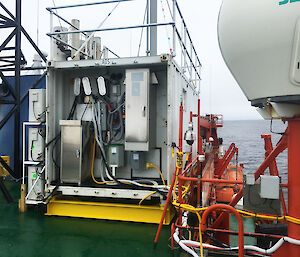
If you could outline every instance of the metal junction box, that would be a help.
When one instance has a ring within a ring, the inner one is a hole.
[[[275,199],[265,198],[266,194],[270,194],[265,191],[274,191],[272,190],[274,189],[264,185],[264,181],[263,183],[253,183],[255,184],[249,183],[248,177],[246,182],[246,175],[244,175],[243,196],[243,200],[244,205],[243,208],[250,211],[255,212],[270,214],[279,215],[281,214],[281,200],[280,195],[278,195],[279,199]],[[263,186],[263,191],[264,191],[262,196],[261,194],[261,190]],[[274,190],[276,190],[275,187]],[[278,192],[279,194],[279,189]]]
[[[273,176],[261,175],[260,178],[260,197],[266,199],[280,199],[280,178],[277,176]]]
[[[37,121],[42,122],[44,122],[46,118],[45,109],[46,111],[46,90],[44,89],[30,89],[29,92],[29,121],[33,122]]]
[[[121,167],[125,166],[124,165],[124,146],[122,145],[110,145],[108,148],[107,155],[108,153],[108,161],[110,166]]]
[[[72,183],[80,185],[89,175],[90,148],[89,122],[83,122],[79,120],[60,120],[61,132],[61,160],[60,177],[61,183]]]
[[[31,190],[31,191],[28,197],[29,200],[39,200],[43,199],[44,191],[44,183],[45,177],[44,179],[44,174],[45,173],[41,174],[40,173],[42,169],[41,167],[30,166],[29,168],[28,166],[28,192]],[[33,189],[31,189],[32,187],[34,185]]]

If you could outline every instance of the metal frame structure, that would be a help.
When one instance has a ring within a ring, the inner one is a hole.
[[[109,1],[72,5],[59,6],[46,8],[50,14],[50,33],[46,34],[53,39],[51,40],[56,40],[70,47],[71,46],[57,38],[58,35],[75,34],[82,34],[87,42],[89,39],[89,33],[125,30],[132,29],[145,28],[147,29],[146,50],[146,55],[157,55],[157,27],[168,26],[172,26],[173,29],[171,54],[175,59],[176,55],[176,44],[180,44],[180,51],[181,55],[176,56],[181,56],[181,67],[184,72],[188,71],[187,77],[188,77],[190,83],[194,85],[196,88],[200,89],[201,73],[201,69],[202,65],[199,58],[193,43],[191,37],[184,19],[178,4],[176,0],[172,0],[172,11],[168,0],[166,0],[172,21],[161,23],[157,23],[157,0],[147,0],[147,24],[142,24],[130,26],[103,28],[101,26],[95,29],[81,30],[75,27],[67,20],[55,12],[60,9],[64,9],[106,4],[128,2],[134,0],[107,0]],[[63,22],[71,26],[75,30],[69,31],[53,32],[53,17],[55,16]],[[81,47],[77,49],[72,48],[72,49],[82,53],[88,58],[87,50],[83,51],[85,42]],[[175,19],[178,15],[179,19]],[[179,27],[183,28],[180,31]]]
[[[3,119],[0,122],[0,130],[4,127],[10,118],[14,115],[14,169],[11,169],[8,165],[4,165],[4,161],[0,156],[0,161],[13,177],[20,178],[22,174],[20,155],[21,144],[20,139],[20,130],[21,126],[20,115],[20,107],[22,103],[28,96],[28,91],[22,96],[20,95],[21,81],[20,83],[21,71],[28,70],[45,69],[45,67],[23,67],[27,64],[21,49],[22,34],[26,38],[45,63],[47,61],[44,55],[26,31],[21,24],[21,0],[16,0],[16,10],[14,16],[0,1],[0,29],[12,28],[13,30],[5,40],[0,43],[0,76],[3,82],[2,86],[6,89],[13,98],[12,101],[0,98],[0,104],[8,104],[13,106]],[[8,72],[14,75],[14,88],[9,83],[6,78]],[[33,90],[46,75],[45,71],[33,84],[31,87]],[[7,46],[14,40],[13,46]],[[9,55],[12,50],[13,54]]]

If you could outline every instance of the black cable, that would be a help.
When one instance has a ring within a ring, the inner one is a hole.
[[[45,145],[45,148],[48,148],[53,142],[57,140],[57,138],[61,136],[61,132],[59,132],[56,136]]]
[[[44,201],[46,204],[49,203],[49,202],[53,197],[57,191],[60,184],[59,182],[58,182],[52,192],[45,198],[44,197]]]
[[[82,121],[83,118],[85,113],[86,113],[87,109],[89,104],[86,104],[85,108],[80,120]]]
[[[57,158],[54,156],[54,150],[57,143],[60,139],[61,138],[61,134],[60,132],[59,136],[54,143],[53,147],[52,148],[51,154],[52,160],[56,168],[60,169],[60,165],[57,163],[55,159]]]
[[[34,147],[33,142],[36,140],[32,140],[31,143],[30,153],[30,157],[33,162],[39,162],[39,161],[34,159],[33,156],[33,149]]]
[[[272,131],[273,123],[273,118],[272,116],[270,123],[270,132],[274,134],[283,135],[287,134],[284,132],[276,132]]]
[[[217,244],[217,246],[219,246],[223,248],[230,248],[230,246],[221,242],[221,241],[217,239],[209,233],[208,232],[204,232],[206,233],[204,234]]]
[[[56,168],[60,169],[60,165],[56,162],[54,154],[55,147],[57,143],[61,137],[61,131],[59,131],[59,133],[51,140],[45,145],[45,148],[49,147],[53,142],[54,144],[52,148],[51,155],[51,157],[53,162]],[[70,112],[68,116],[67,120],[71,120],[73,118],[77,105],[78,100],[78,96],[77,95],[74,99]]]

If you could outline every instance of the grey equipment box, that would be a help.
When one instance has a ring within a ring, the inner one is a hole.
[[[247,180],[245,175],[244,174],[244,179],[243,192],[244,196],[243,198],[244,204],[243,208],[246,210],[251,211],[257,213],[264,213],[269,214],[280,215],[281,213],[281,198],[277,199],[270,199],[262,198],[260,194],[260,192],[261,184],[254,183],[254,185],[251,180],[249,184],[249,175]],[[248,179],[248,184],[247,182]]]
[[[126,105],[125,128],[126,126],[125,135],[125,151],[149,151],[149,88],[150,74],[149,69],[136,69],[134,70],[126,70]]]
[[[90,142],[89,122],[85,122],[78,120],[60,120],[61,132],[61,160],[60,179],[61,183],[75,183],[79,185],[88,178],[89,174],[90,154],[91,147],[90,146]]]
[[[42,200],[44,195],[44,173],[40,174],[40,173],[42,169],[41,167],[29,166],[28,169],[28,192],[31,191],[28,197],[29,200]],[[32,187],[34,184],[34,188],[32,189],[31,190]],[[38,180],[37,182],[35,181]]]
[[[107,153],[108,155],[108,161],[110,166],[121,167],[125,166],[124,165],[124,146],[122,145],[110,145],[109,144]]]

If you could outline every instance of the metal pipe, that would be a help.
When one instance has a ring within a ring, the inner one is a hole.
[[[201,77],[197,70],[196,66],[195,66],[191,57],[190,54],[189,54],[185,44],[183,42],[179,32],[178,31],[175,25],[172,26],[176,29],[175,30],[177,35],[186,53],[186,54],[188,57],[199,79],[201,80]]]
[[[4,50],[5,46],[11,41],[11,39],[15,36],[16,30],[15,28],[10,34],[4,41],[1,45],[0,47],[0,51]],[[14,50],[14,48],[13,48],[9,50]]]
[[[182,139],[183,135],[183,106],[181,103],[180,107],[179,116],[179,152],[182,152],[183,142],[183,137]]]
[[[150,56],[154,56],[157,55],[157,26],[154,26],[150,28]],[[156,24],[157,22],[157,0],[150,0],[150,23],[152,24]]]
[[[195,49],[194,45],[193,45],[191,37],[186,24],[183,16],[180,9],[178,4],[177,1],[178,0],[174,0],[176,5],[176,7],[181,18],[184,25],[186,29],[187,35],[191,44],[197,59],[200,66],[202,66],[202,65]]]
[[[107,1],[91,3],[82,4],[72,5],[60,6],[54,7],[50,7],[46,8],[46,10],[51,11],[51,10],[64,9],[68,8],[81,7],[97,5],[106,4],[122,2],[135,1],[133,0],[110,0],[112,1]]]
[[[52,12],[52,14],[53,14],[66,23],[74,29],[77,30],[78,30],[80,29],[72,24],[72,23],[65,19],[61,16],[56,13],[57,12]],[[85,33],[82,33],[86,36],[89,36]]]
[[[67,34],[80,33],[87,32],[85,33],[97,32],[110,31],[119,30],[130,29],[141,28],[150,27],[161,26],[165,26],[174,25],[173,21],[168,23],[163,23],[147,24],[131,26],[120,27],[116,27],[100,29],[83,30],[73,31],[63,31],[59,32],[47,33],[48,36],[60,35]]]
[[[206,223],[208,215],[213,211],[217,209],[222,210],[226,210],[234,214],[236,217],[238,221],[239,235],[238,233],[239,245],[238,256],[240,257],[244,257],[244,228],[243,221],[239,212],[231,206],[223,204],[216,204],[209,207],[204,211],[201,222],[201,229],[204,233],[205,232],[207,228]]]
[[[300,165],[299,160],[300,138],[299,132],[300,130],[300,119],[295,118],[288,120],[288,204],[288,215],[300,219],[300,205],[296,203],[299,201],[300,189],[299,184],[300,186],[300,178],[299,173]],[[299,225],[292,223],[288,223],[288,236],[300,240],[300,232]],[[288,252],[289,252],[288,256],[294,257],[299,256],[300,247],[295,245],[288,245]]]
[[[191,202],[195,201],[194,200],[194,183],[192,180],[190,184],[191,190]],[[193,161],[192,160],[193,150],[192,152],[193,148],[191,145],[191,149],[189,157],[189,162]],[[193,122],[193,118],[194,116],[191,110],[190,115],[190,122]],[[190,174],[190,178],[191,177],[194,175],[192,171]]]
[[[40,66],[42,67],[22,67],[20,68],[22,72],[23,71],[34,70],[39,70],[46,69],[46,67],[44,66]],[[5,68],[0,70],[3,72],[13,71],[16,69],[12,68]]]
[[[217,183],[224,184],[243,184],[243,181],[241,180],[233,180],[217,179],[212,179],[200,178],[201,182]],[[179,175],[178,178],[179,180],[188,181],[192,181],[196,182],[200,179],[194,177],[190,178],[192,177],[186,177]]]
[[[168,206],[170,201],[175,183],[175,179],[180,170],[176,167],[172,180],[169,191],[168,193],[166,202],[164,208],[161,218],[160,223],[157,230],[154,242],[157,243],[159,238],[162,227],[165,217]],[[180,122],[179,123],[179,139],[181,138],[181,141],[179,140],[179,150],[181,153],[182,149],[182,138],[183,114],[183,107],[184,106],[180,105],[180,110],[179,117]]]
[[[183,107],[182,102],[180,106],[179,117],[179,152],[182,152],[183,150]],[[179,202],[182,202],[182,181],[179,180],[178,183],[178,198]],[[181,223],[182,210],[179,210],[179,219]],[[178,174],[180,175],[182,171],[182,168],[178,168]],[[177,164],[176,165],[177,167]],[[176,185],[175,186],[176,188]]]
[[[147,31],[146,35],[147,33],[146,41],[147,39],[146,46],[146,54],[148,57],[150,52],[149,45],[149,37],[150,29],[151,28],[147,27]],[[150,22],[150,0],[147,0],[147,24],[151,23]]]
[[[172,16],[174,25],[173,26],[173,40],[172,55],[174,58],[176,55],[176,5],[175,0],[173,0],[173,9],[172,13],[173,11]]]
[[[54,36],[52,36],[50,35],[51,38],[58,41],[67,46],[76,51],[78,51],[78,49],[69,44],[62,40]],[[91,56],[86,53],[82,51],[79,52],[82,53],[82,54],[91,58],[93,57]]]
[[[20,145],[21,147],[20,140],[20,127],[21,123],[20,110],[21,101],[20,100],[20,69],[21,63],[20,65],[21,55],[21,0],[16,0],[16,23],[15,46],[15,83],[16,109],[14,113],[14,165],[14,169],[17,174],[20,174]]]
[[[54,39],[51,37],[50,38],[50,60],[53,60],[54,55],[53,50]],[[52,34],[53,30],[53,11],[50,11],[50,31]]]

